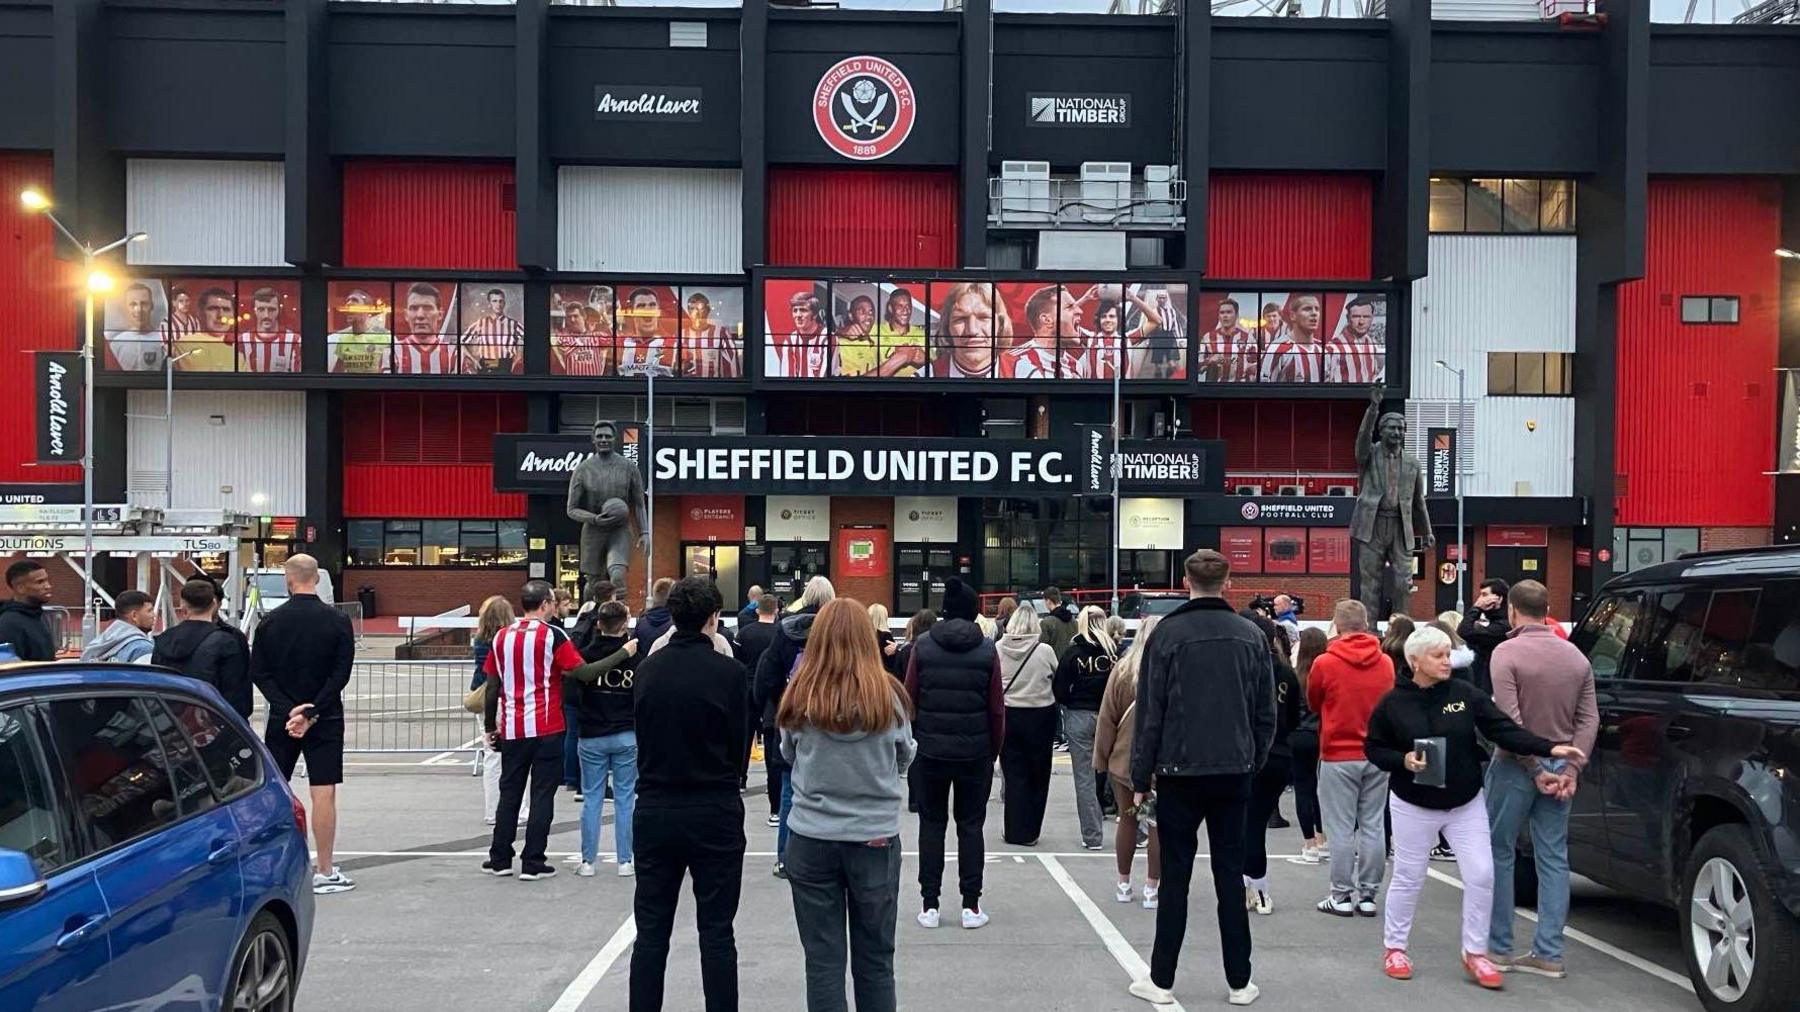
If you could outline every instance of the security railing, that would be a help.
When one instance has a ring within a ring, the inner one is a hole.
[[[480,744],[478,718],[463,709],[462,701],[471,684],[472,663],[467,659],[426,661],[357,660],[343,694],[347,751],[381,753],[460,753],[474,755]],[[253,718],[253,726],[262,726],[261,718]]]
[[[1141,177],[1115,180],[1063,178],[1042,179],[991,177],[989,181],[989,223],[1002,226],[1068,228],[1181,228],[1185,220],[1186,183],[1185,179],[1147,180]],[[1107,112],[1076,109],[1065,115],[1099,115]],[[1064,115],[1054,108],[1045,108],[1043,115]]]

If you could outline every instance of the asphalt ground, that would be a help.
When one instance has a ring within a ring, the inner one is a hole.
[[[559,858],[578,847],[577,805],[560,792],[550,849],[560,875],[530,883],[479,874],[490,832],[481,819],[481,785],[455,757],[353,755],[340,796],[340,865],[359,882],[353,892],[319,897],[309,960],[296,1007],[303,1012],[456,1012],[593,1012],[625,1009],[633,924],[629,918],[634,879],[620,879],[609,861],[593,879],[580,879]],[[1400,984],[1382,976],[1381,919],[1337,919],[1311,909],[1325,889],[1325,868],[1286,861],[1298,851],[1298,833],[1270,830],[1273,916],[1251,916],[1261,1009],[1448,1009],[1512,1007],[1655,1012],[1698,1008],[1682,970],[1676,914],[1576,880],[1565,981],[1511,974],[1503,993],[1482,992],[1465,979],[1458,964],[1459,888],[1455,863],[1434,863],[1411,938],[1417,978]],[[991,801],[984,904],[993,921],[975,932],[956,927],[952,910],[935,932],[917,927],[913,818],[905,819],[896,969],[901,1009],[1140,1010],[1150,1007],[1125,993],[1130,980],[1146,972],[1156,913],[1115,901],[1112,854],[1080,850],[1068,760],[1059,755],[1045,832],[1036,849],[1000,845],[998,790]],[[774,841],[759,769],[745,800],[748,851],[737,928],[742,1009],[789,1012],[803,1007],[802,962],[786,883],[771,877]],[[1184,1009],[1226,1007],[1209,879],[1199,868],[1176,991]],[[669,964],[666,1009],[703,1008],[690,896],[684,893]],[[1528,940],[1531,924],[1520,917],[1519,938]],[[945,874],[954,895],[954,863]],[[1292,819],[1291,794],[1282,809]]]

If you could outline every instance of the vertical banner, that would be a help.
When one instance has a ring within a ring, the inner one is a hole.
[[[1784,369],[1779,452],[1775,469],[1778,473],[1789,474],[1800,473],[1800,369]]]
[[[40,351],[35,354],[37,460],[41,463],[62,463],[79,462],[83,455],[83,439],[81,431],[83,375],[80,352],[71,351]]]
[[[1434,428],[1428,429],[1428,465],[1427,482],[1428,496],[1435,498],[1454,498],[1457,493],[1456,481],[1457,432],[1455,428]]]

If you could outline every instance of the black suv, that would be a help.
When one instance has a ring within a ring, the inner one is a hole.
[[[1694,554],[1621,576],[1607,585],[1571,636],[1593,664],[1601,722],[1595,752],[1574,799],[1569,831],[1572,870],[1622,892],[1673,906],[1678,911],[1688,972],[1705,1007],[1716,1012],[1761,1012],[1795,1008],[1800,992],[1800,573],[1800,546]]]

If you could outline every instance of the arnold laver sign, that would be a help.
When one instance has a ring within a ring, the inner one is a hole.
[[[1224,490],[1224,444],[1219,440],[1124,440],[1119,447],[1120,490],[1124,492],[1157,492],[1180,491],[1192,494],[1218,493]],[[1083,425],[1077,428],[1081,445],[1079,493],[1086,495],[1111,493],[1111,475],[1109,467],[1113,449],[1111,431],[1107,426]]]
[[[77,462],[83,457],[79,417],[81,410],[81,356],[76,352],[36,352],[37,461],[47,463]]]
[[[666,122],[699,122],[702,118],[703,93],[701,88],[652,85],[596,85],[595,90],[595,119],[602,120],[655,121]]]
[[[1125,94],[1028,93],[1029,123],[1033,126],[1057,126],[1126,128],[1130,126],[1130,96]]]

